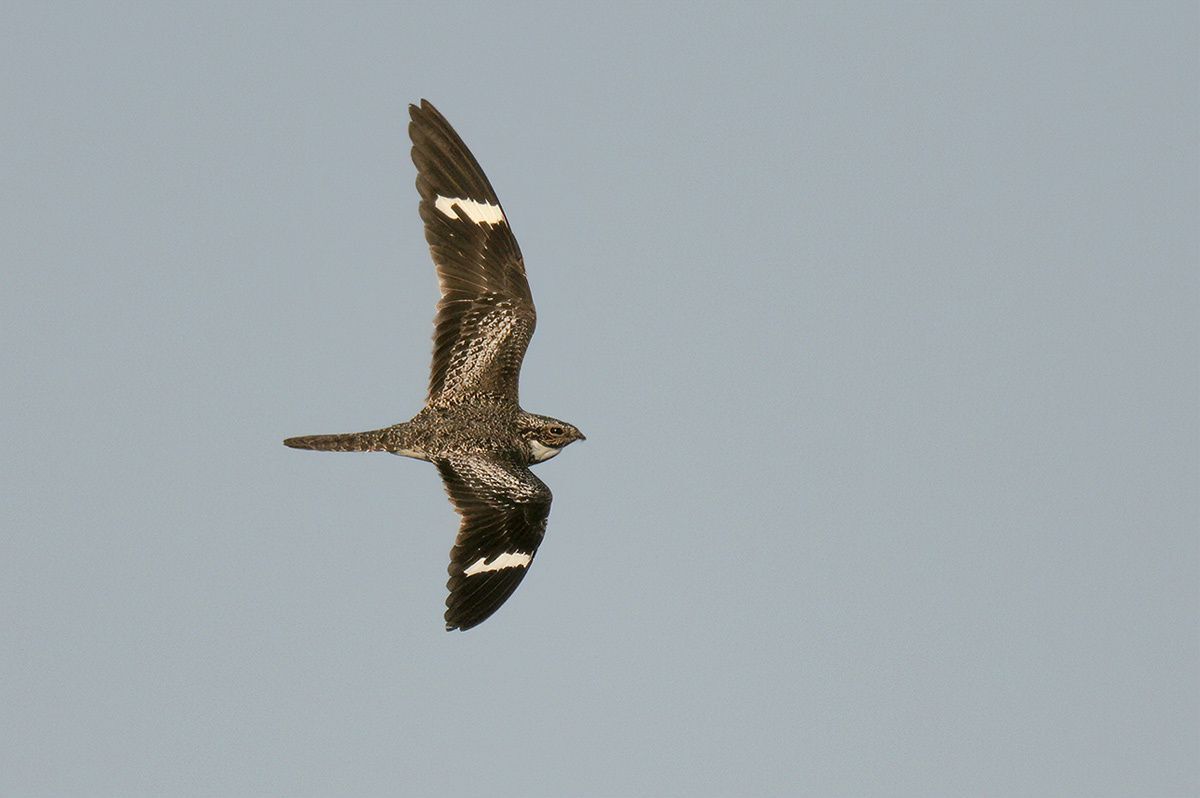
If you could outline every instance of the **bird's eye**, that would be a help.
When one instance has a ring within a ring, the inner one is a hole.
[[[553,435],[562,435],[564,432],[563,428],[559,426],[551,426],[548,431]]]

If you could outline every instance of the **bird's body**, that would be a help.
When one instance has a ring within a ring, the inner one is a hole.
[[[562,449],[522,433],[564,423],[548,417],[531,414],[504,402],[482,401],[442,407],[425,407],[410,421],[375,430],[355,433],[306,436],[286,439],[285,444],[293,448],[326,451],[380,451],[433,462],[455,456],[510,454],[526,467],[550,459]]]
[[[435,320],[434,355],[426,404],[410,421],[367,432],[289,438],[283,442],[292,448],[326,451],[381,451],[429,461],[437,465],[449,496],[463,520],[450,558],[446,623],[448,629],[467,629],[485,620],[508,598],[524,576],[543,537],[552,497],[550,491],[527,467],[557,455],[565,445],[585,437],[571,424],[522,410],[517,399],[520,367],[537,319],[519,248],[496,196],[477,162],[446,120],[425,100],[420,107],[411,106],[410,133],[426,236],[437,269],[442,295]]]

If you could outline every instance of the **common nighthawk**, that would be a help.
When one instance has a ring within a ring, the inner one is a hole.
[[[522,410],[518,402],[518,379],[523,357],[535,327],[536,315],[521,254],[498,199],[479,164],[446,119],[427,100],[410,107],[410,135],[425,233],[439,278],[441,294],[436,313],[431,377],[425,407],[408,422],[366,432],[288,438],[288,447],[326,451],[381,451],[429,461],[437,466],[450,499],[462,520],[450,557],[446,629],[468,629],[486,620],[509,598],[526,573],[543,538],[552,499],[551,490],[529,470],[529,466],[547,460],[584,435],[572,424]]]

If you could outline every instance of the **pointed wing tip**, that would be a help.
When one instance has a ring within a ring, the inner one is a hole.
[[[422,115],[432,115],[440,117],[440,113],[430,101],[424,98],[420,98],[419,104],[410,102],[409,107],[410,117],[413,121],[417,121]]]
[[[466,631],[477,626],[489,617],[491,612],[481,618],[468,618],[454,617],[454,609],[447,609],[444,617],[445,621],[445,628],[447,632],[458,631]]]

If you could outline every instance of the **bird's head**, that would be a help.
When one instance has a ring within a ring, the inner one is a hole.
[[[529,444],[533,461],[540,462],[555,456],[566,446],[578,440],[587,440],[578,428],[568,423],[550,417],[527,413],[523,413],[519,422],[522,438]]]

